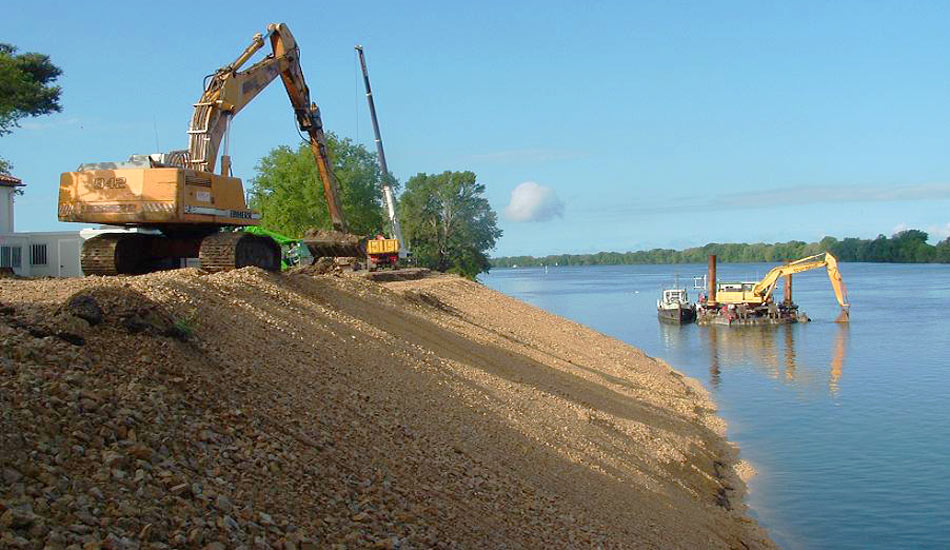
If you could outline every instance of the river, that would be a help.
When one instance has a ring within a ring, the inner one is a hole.
[[[729,425],[728,436],[759,472],[749,483],[749,502],[754,515],[778,543],[787,548],[870,548],[945,547],[950,538],[950,265],[845,263],[840,266],[851,300],[851,324],[834,324],[838,310],[829,281],[821,270],[794,276],[793,298],[813,322],[777,327],[729,327],[671,326],[657,322],[655,304],[662,288],[672,286],[675,275],[695,300],[692,277],[704,274],[705,265],[641,265],[497,269],[480,278],[487,286],[632,344],[704,383]],[[719,280],[758,280],[772,266],[768,264],[719,264]]]

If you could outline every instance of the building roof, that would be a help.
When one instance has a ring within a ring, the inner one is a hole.
[[[20,179],[9,175],[0,173],[0,186],[15,187],[24,185]]]

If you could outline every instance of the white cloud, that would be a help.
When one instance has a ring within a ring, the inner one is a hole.
[[[535,182],[528,181],[522,183],[515,187],[511,194],[511,199],[504,212],[507,219],[516,222],[544,221],[563,216],[564,206],[552,188],[540,185]]]
[[[931,241],[941,241],[949,237],[950,237],[950,222],[943,225],[933,225],[928,227],[927,230]]]

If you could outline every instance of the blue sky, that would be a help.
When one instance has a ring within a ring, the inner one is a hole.
[[[183,148],[192,103],[200,96],[202,77],[232,60],[268,22],[287,22],[300,44],[303,69],[328,129],[372,146],[372,135],[351,46],[365,45],[390,167],[402,182],[418,172],[472,169],[483,183],[505,231],[495,255],[685,247],[716,241],[816,240],[824,235],[871,237],[905,227],[923,228],[941,239],[950,235],[950,35],[946,31],[950,5],[945,2],[470,2],[249,3],[13,2],[5,5],[3,38],[23,50],[45,52],[64,70],[62,114],[26,120],[14,134],[0,138],[0,155],[15,163],[14,173],[29,185],[17,205],[18,231],[76,228],[56,221],[58,175],[88,161],[121,160],[132,154]],[[235,175],[250,180],[257,160],[275,146],[299,142],[284,90],[276,82],[236,118],[230,136]],[[513,190],[525,182],[524,193],[509,209]]]

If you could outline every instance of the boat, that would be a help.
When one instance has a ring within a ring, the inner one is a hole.
[[[662,321],[677,324],[685,324],[690,323],[696,320],[696,310],[695,305],[689,303],[687,292],[685,288],[673,288],[663,290],[662,297],[657,303],[658,318]]]

